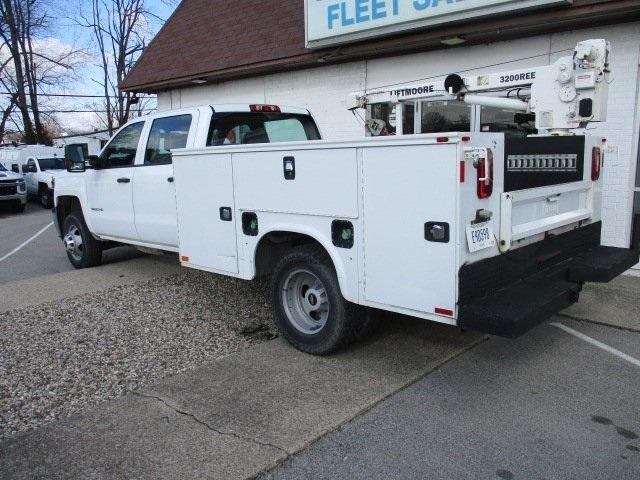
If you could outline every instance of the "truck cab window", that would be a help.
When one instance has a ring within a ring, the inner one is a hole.
[[[520,138],[524,138],[528,135],[537,133],[535,126],[535,118],[533,115],[529,116],[499,108],[482,106],[480,117],[480,132],[505,132],[505,137]]]
[[[403,135],[411,134],[415,133],[415,103],[404,103],[402,111],[403,123]]]
[[[171,149],[185,148],[186,146],[192,119],[192,115],[181,115],[169,117],[158,118],[153,121],[145,152],[145,165],[154,165],[171,163],[172,159],[171,154]]]
[[[467,132],[471,130],[471,106],[458,101],[427,101],[422,103],[421,133],[456,132]]]
[[[214,146],[298,141],[319,140],[320,134],[311,116],[302,114],[253,112],[233,113],[219,112],[212,116],[207,142],[207,146]]]
[[[122,167],[133,165],[135,158],[138,145],[144,124],[144,122],[138,122],[127,126],[117,134],[114,138],[108,145],[102,153],[101,157],[105,162],[105,168]]]
[[[42,158],[38,159],[39,166],[41,171],[54,170],[62,170],[66,169],[64,163],[64,159],[60,157],[54,157],[52,158]]]

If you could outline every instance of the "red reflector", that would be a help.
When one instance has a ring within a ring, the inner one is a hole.
[[[188,262],[190,261],[190,257],[188,256],[181,256],[180,258],[181,262]]]
[[[453,317],[454,313],[453,310],[442,308],[436,307],[435,309],[435,313],[441,315],[443,315]]]
[[[440,143],[447,143],[449,140],[449,138],[447,137],[437,137],[437,142]]]
[[[460,183],[464,183],[465,181],[465,163],[464,161],[460,161]]]
[[[471,140],[471,137],[467,136],[463,136],[461,140],[464,142],[467,142]]]
[[[250,105],[250,111],[253,112],[274,113],[280,113],[281,111],[280,107],[276,105],[269,105],[254,104]]]
[[[593,147],[592,152],[592,166],[591,177],[592,181],[598,181],[600,177],[601,173],[602,163],[602,153],[600,147]]]

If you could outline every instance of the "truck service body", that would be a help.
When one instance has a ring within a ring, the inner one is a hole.
[[[638,251],[600,246],[603,140],[564,132],[585,120],[579,116],[604,119],[604,86],[595,84],[570,100],[589,102],[574,110],[566,94],[559,107],[538,95],[536,104],[515,99],[474,98],[469,80],[452,75],[443,85],[453,95],[468,96],[475,102],[501,101],[519,111],[539,110],[535,121],[540,128],[556,129],[555,134],[506,139],[502,133],[444,133],[338,141],[323,141],[308,110],[270,105],[217,105],[165,112],[135,120],[124,126],[85,172],[83,162],[68,165],[70,171],[84,172],[65,176],[56,186],[54,216],[70,259],[77,268],[99,264],[102,249],[115,242],[178,253],[181,265],[249,280],[271,274],[275,320],[285,337],[296,347],[313,354],[324,354],[364,334],[371,325],[370,307],[514,338],[577,300],[583,281],[609,281],[638,262]],[[581,47],[593,71],[596,57],[603,64],[603,41],[591,41],[590,48]],[[531,83],[545,75],[555,81],[546,70],[518,80]],[[366,94],[353,97],[354,108],[361,108],[367,101]],[[572,70],[585,67],[588,63],[568,57]],[[564,73],[561,61],[552,68]],[[367,126],[381,131],[375,121]]]

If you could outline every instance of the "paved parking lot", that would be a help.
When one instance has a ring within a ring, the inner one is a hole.
[[[544,325],[515,341],[493,338],[462,355],[316,443],[260,479],[434,479],[568,479],[637,480],[640,475],[640,360],[634,364],[551,325]],[[557,318],[560,323],[640,359],[640,334],[609,327]]]
[[[74,270],[66,256],[53,225],[51,211],[43,209],[38,203],[30,200],[24,213],[15,214],[8,208],[0,207],[0,284]],[[121,247],[107,252],[103,263],[107,264],[138,257],[139,253],[134,249],[129,247]]]

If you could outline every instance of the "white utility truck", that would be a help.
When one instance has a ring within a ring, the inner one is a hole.
[[[183,266],[250,280],[271,274],[275,320],[283,335],[298,349],[320,355],[363,335],[369,328],[371,307],[513,338],[576,301],[584,281],[607,282],[639,261],[637,250],[600,246],[603,140],[570,131],[605,119],[609,47],[603,39],[578,43],[574,54],[551,65],[521,72],[466,78],[451,74],[442,85],[451,97],[536,114],[536,127],[550,133],[509,140],[501,133],[449,133],[360,139],[351,141],[323,141],[308,110],[270,105],[217,105],[165,112],[132,121],[121,129],[87,170],[80,154],[67,167],[76,174],[62,178],[56,186],[54,217],[71,263],[80,268],[99,264],[103,248],[119,243],[177,252]],[[496,98],[495,91],[519,85],[519,98]],[[367,106],[367,92],[354,98],[354,109]]]
[[[6,169],[23,176],[26,183],[27,191],[29,195],[37,197],[42,206],[47,209],[53,207],[53,194],[56,178],[67,174],[64,159],[65,153],[64,149],[42,145],[20,145],[16,146],[6,146],[0,147],[0,162]]]

